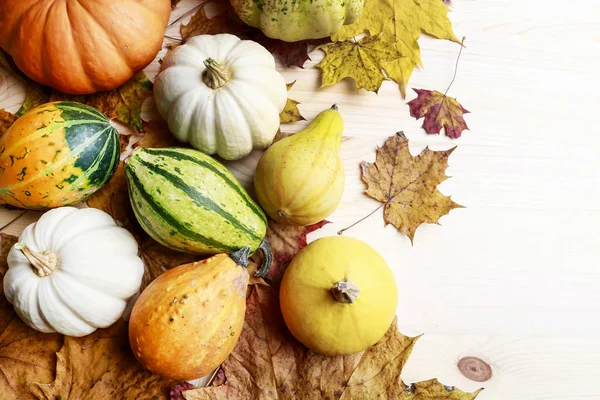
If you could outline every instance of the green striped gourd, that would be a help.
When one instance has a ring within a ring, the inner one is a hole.
[[[107,117],[99,111],[84,104],[72,102],[54,102],[41,105],[32,109],[17,120],[0,138],[0,202],[27,209],[43,209],[64,206],[82,201],[99,189],[111,178],[119,163],[120,147],[118,134]]]
[[[203,254],[229,253],[244,247],[249,247],[252,252],[260,248],[269,254],[267,242],[263,240],[266,234],[267,222],[265,215],[226,167],[211,157],[196,150],[184,148],[137,148],[126,161],[125,170],[131,203],[137,219],[146,232],[161,244],[178,251]]]

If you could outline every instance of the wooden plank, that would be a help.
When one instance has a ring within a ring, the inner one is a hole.
[[[324,56],[317,50],[304,69],[279,67],[288,82],[298,80],[289,96],[301,102],[300,109],[308,120],[333,103],[338,103],[346,124],[342,155],[347,178],[346,189],[339,209],[329,218],[332,222],[309,238],[332,235],[379,205],[364,195],[358,166],[361,160],[374,161],[375,148],[396,131],[405,131],[414,155],[427,145],[437,150],[459,145],[450,158],[449,178],[439,189],[468,208],[453,211],[436,225],[421,226],[417,231],[414,246],[392,227],[385,227],[378,213],[346,233],[365,240],[382,253],[393,269],[400,288],[398,311],[400,330],[409,335],[423,334],[402,376],[408,382],[437,377],[443,382],[469,391],[484,386],[480,400],[561,399],[597,399],[596,378],[600,373],[600,299],[597,294],[600,283],[600,179],[598,111],[600,96],[600,32],[596,1],[576,0],[561,5],[542,0],[490,2],[453,0],[451,17],[457,36],[467,36],[456,80],[449,93],[472,112],[465,117],[470,129],[458,140],[424,134],[420,122],[410,117],[406,102],[415,96],[411,90],[403,101],[395,84],[386,81],[378,94],[354,90],[350,81],[319,90],[319,71],[313,67]],[[410,86],[444,91],[453,75],[458,45],[425,37],[421,41],[424,69],[415,72]],[[477,356],[492,365],[493,379],[482,383],[469,381],[457,370],[457,361],[466,356]],[[15,79],[0,80],[0,106],[15,112],[24,96]],[[229,166],[245,184],[249,184],[259,152]],[[39,214],[29,212],[3,230],[16,235]],[[199,0],[182,0],[171,19],[177,18],[198,4]],[[13,220],[21,211],[0,210],[0,228]],[[157,118],[152,98],[144,106],[144,118]],[[308,122],[285,125],[284,131],[296,132]],[[156,61],[146,69],[149,76],[155,76],[160,66]],[[167,31],[172,37],[178,34],[177,24]]]

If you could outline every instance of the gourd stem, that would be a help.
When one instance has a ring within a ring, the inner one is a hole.
[[[209,58],[203,61],[206,68],[202,78],[204,83],[212,89],[217,89],[225,85],[225,84],[229,79],[229,75],[225,69],[212,58]]]
[[[259,247],[259,248],[263,254],[264,259],[262,264],[258,270],[253,274],[258,277],[262,277],[266,276],[270,269],[272,262],[272,251],[269,243],[265,237]]]
[[[254,275],[258,277],[264,277],[268,272],[270,268],[272,261],[272,253],[271,248],[268,242],[265,237],[261,243],[258,248],[263,254],[263,258],[264,260],[262,264],[257,270]],[[238,265],[242,266],[243,268],[247,268],[249,263],[248,260],[251,250],[249,247],[243,247],[231,253],[230,254],[230,258]]]
[[[344,279],[346,280],[336,282],[330,289],[332,294],[336,301],[349,304],[354,302],[357,300],[360,290],[358,286],[349,279]]]
[[[56,269],[58,262],[57,257],[55,253],[51,251],[46,251],[42,253],[31,250],[27,245],[21,242],[15,243],[15,249],[21,252],[27,259],[31,264],[33,268],[35,273],[40,277],[44,277],[48,276]]]
[[[246,247],[239,248],[241,249],[235,251],[230,254],[230,258],[238,265],[242,266],[243,268],[247,268],[248,266],[248,258],[250,254],[251,248],[246,246]]]

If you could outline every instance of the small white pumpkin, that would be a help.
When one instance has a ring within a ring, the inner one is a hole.
[[[284,78],[275,68],[274,58],[264,47],[250,40],[242,40],[229,34],[195,36],[171,52],[163,61],[161,71],[155,80],[154,93],[158,110],[168,123],[169,128],[178,139],[207,154],[217,154],[226,160],[236,160],[248,155],[253,148],[264,149],[270,145],[279,127],[279,114],[284,109],[287,98],[287,90]]]
[[[127,300],[139,290],[144,269],[143,262],[138,255],[138,246],[132,235],[125,229],[118,226],[110,215],[100,210],[92,208],[79,209],[72,207],[60,207],[47,212],[36,222],[26,228],[8,254],[7,262],[9,268],[4,278],[4,292],[9,302],[14,305],[16,312],[27,325],[41,332],[57,332],[70,336],[84,336],[99,328],[108,327],[118,320],[125,309]]]

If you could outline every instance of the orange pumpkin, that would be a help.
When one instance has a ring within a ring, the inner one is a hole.
[[[152,61],[160,49],[170,13],[171,2],[166,0],[0,0],[0,46],[12,56],[18,68],[33,80],[70,94],[87,94],[103,90],[109,90],[120,86]]]

